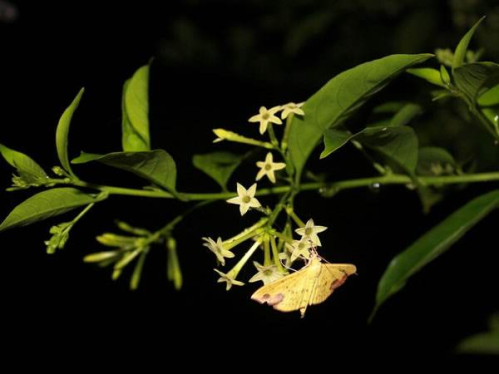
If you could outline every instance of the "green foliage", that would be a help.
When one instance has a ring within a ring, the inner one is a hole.
[[[488,62],[476,62],[478,63],[465,64],[454,70],[454,77],[456,85],[467,97],[473,105],[475,105],[477,98],[497,84],[499,79],[499,64]]]
[[[149,117],[149,85],[150,65],[145,65],[138,69],[132,77],[126,81],[123,88],[122,103],[122,146],[124,151],[137,152],[150,150]]]
[[[176,165],[172,157],[165,150],[155,150],[146,152],[116,152],[105,155],[99,155],[95,154],[83,153],[79,157],[72,160],[72,164],[82,164],[94,161],[110,166],[127,171],[147,180],[160,187],[165,189],[170,192],[175,193],[176,187]]]
[[[408,248],[392,259],[387,269],[379,282],[376,297],[376,304],[375,311],[388,299],[403,288],[410,277],[447,250],[468,231],[493,210],[499,206],[499,191],[497,190],[476,198],[471,201],[459,209],[442,222],[420,238]]]
[[[97,196],[84,193],[78,189],[66,187],[67,188],[55,188],[38,193],[32,196],[17,206],[0,225],[0,232],[12,228],[29,225],[33,223],[47,219],[67,212],[76,208],[102,200],[106,195]]]
[[[461,342],[457,348],[458,353],[471,354],[476,354],[499,355],[499,314],[495,314],[490,318],[489,323],[489,331],[477,334],[469,337],[465,339]]]
[[[11,149],[1,144],[0,145],[0,153],[3,157],[12,167],[16,168],[18,175],[13,177],[13,183],[14,187],[11,189],[22,189],[34,186],[34,187],[39,186],[47,182],[48,177],[44,170],[30,157],[20,152]]]
[[[223,190],[226,190],[227,184],[232,174],[238,167],[244,158],[244,156],[235,154],[230,152],[214,152],[212,153],[198,155],[194,155],[192,160],[195,167],[202,171],[215,180],[220,185]]]
[[[58,124],[56,134],[56,144],[58,157],[61,164],[65,171],[69,173],[72,177],[76,178],[75,174],[72,172],[71,167],[69,162],[68,151],[68,138],[71,121],[74,113],[78,106],[82,96],[84,92],[84,87],[79,92],[76,97],[68,108],[64,112],[61,117]]]
[[[288,139],[290,158],[296,170],[296,177],[299,181],[303,167],[308,158],[320,139],[328,129],[339,126],[350,116],[367,100],[382,89],[394,78],[409,68],[425,61],[434,56],[430,54],[422,54],[418,55],[394,55],[362,64],[354,68],[341,73],[332,79],[308,100],[303,107],[306,114],[304,117],[294,116]]]
[[[452,66],[453,72],[457,68],[463,65],[468,49],[469,44],[477,28],[480,24],[486,17],[482,17],[464,36],[460,41],[458,45],[455,50],[454,55]]]
[[[423,79],[427,81],[432,84],[442,87],[446,87],[445,84],[442,79],[441,73],[439,70],[431,68],[414,68],[410,69],[407,69],[407,73],[408,73]]]

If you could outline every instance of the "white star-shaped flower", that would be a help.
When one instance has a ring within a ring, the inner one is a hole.
[[[282,110],[281,117],[282,119],[286,119],[290,113],[292,113],[303,116],[305,114],[303,110],[300,108],[302,107],[304,103],[301,103],[297,104],[293,102],[291,102],[287,104],[282,106]]]
[[[237,190],[238,196],[227,200],[228,203],[240,205],[240,212],[242,216],[248,211],[250,207],[255,208],[261,207],[260,202],[254,197],[256,192],[257,184],[253,184],[249,189],[247,189],[241,185],[242,184],[237,183]]]
[[[236,286],[244,286],[244,283],[240,281],[236,280],[234,276],[232,276],[231,272],[227,273],[228,274],[223,273],[217,269],[213,269],[214,271],[220,275],[220,277],[217,281],[217,283],[227,282],[226,283],[226,290],[229,291],[233,285]]]
[[[251,117],[248,122],[259,122],[260,124],[259,130],[260,134],[264,134],[267,129],[269,122],[280,125],[283,123],[275,114],[281,110],[281,106],[277,106],[267,110],[263,105],[259,110],[259,114]]]
[[[317,234],[327,230],[327,227],[321,226],[315,226],[314,223],[313,219],[309,219],[305,226],[306,227],[299,228],[294,231],[298,234],[302,235],[302,239],[309,239],[311,243],[315,246],[321,246],[321,243]]]
[[[218,260],[221,264],[223,267],[225,264],[225,258],[231,258],[235,257],[234,253],[226,249],[224,249],[223,244],[221,237],[218,237],[217,241],[216,242],[211,238],[207,237],[203,237],[202,240],[206,242],[202,245],[205,246],[211,251],[215,254]]]
[[[278,170],[284,169],[287,165],[284,163],[273,163],[273,156],[271,152],[267,153],[265,161],[260,161],[255,164],[260,168],[260,169],[256,177],[257,181],[266,175],[272,183],[276,183],[276,178],[274,172]]]
[[[311,241],[307,238],[303,238],[300,240],[295,240],[290,244],[286,243],[286,247],[291,253],[290,261],[293,262],[298,258],[310,259],[310,249],[312,245]]]
[[[263,281],[264,285],[271,283],[280,278],[283,277],[283,274],[279,272],[276,265],[264,266],[254,261],[253,263],[258,271],[249,281],[251,283],[259,281]]]

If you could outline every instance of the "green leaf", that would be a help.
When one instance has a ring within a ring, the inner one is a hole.
[[[457,348],[457,351],[461,353],[474,354],[488,354],[499,355],[499,332],[494,331],[492,332],[481,333],[467,338],[461,342]]]
[[[463,37],[458,44],[454,53],[454,57],[452,67],[453,72],[457,68],[463,65],[468,47],[471,40],[474,34],[476,29],[479,25],[486,17],[482,17]]]
[[[432,84],[442,87],[446,87],[444,82],[442,80],[441,73],[437,69],[429,68],[414,68],[412,69],[407,69],[407,73],[418,77],[423,79]]]
[[[476,198],[471,201],[456,211],[443,221],[420,238],[407,249],[392,259],[387,269],[383,275],[379,283],[376,298],[376,306],[371,317],[373,317],[375,312],[385,301],[403,288],[408,279],[437,257],[446,251],[468,231],[476,224],[499,205],[499,189]]]
[[[230,152],[213,152],[213,153],[194,155],[192,160],[195,167],[202,171],[212,178],[225,190],[230,177],[240,164],[244,158],[244,156],[235,154]]]
[[[476,62],[478,63],[465,64],[454,70],[454,77],[456,85],[468,97],[472,104],[474,104],[479,96],[497,84],[499,80],[499,64],[491,62]]]
[[[449,85],[451,82],[451,78],[445,66],[443,65],[440,66],[440,71],[441,79],[445,86]]]
[[[385,157],[389,161],[394,162],[399,167],[411,174],[415,173],[418,155],[418,139],[413,129],[406,126],[400,126],[396,127],[384,127],[381,132],[379,128],[367,128],[356,136],[355,140],[359,141],[362,145],[366,146]]]
[[[122,109],[122,146],[124,151],[130,151],[134,152],[150,150],[149,117],[149,82],[150,68],[148,64],[138,69],[132,77],[126,81],[123,88]]]
[[[22,174],[27,181],[35,183],[41,179],[46,179],[48,177],[44,170],[30,157],[20,152],[11,149],[1,144],[0,145],[0,153],[9,164],[18,170],[18,172]]]
[[[453,174],[456,168],[456,163],[452,155],[445,149],[437,147],[423,147],[419,149],[417,169],[417,174],[425,176],[436,176],[446,174]]]
[[[307,101],[302,108],[305,112],[305,116],[295,116],[292,122],[289,137],[289,148],[290,156],[296,171],[296,180],[300,179],[303,168],[312,151],[327,129],[337,127],[367,100],[387,85],[390,81],[408,68],[425,61],[434,56],[430,54],[421,54],[419,55],[393,55],[380,59],[365,63],[342,73],[333,78]]]
[[[79,157],[72,160],[72,164],[82,164],[95,161],[120,169],[130,172],[143,178],[175,194],[176,178],[176,165],[172,157],[165,150],[152,150],[154,151],[136,152],[116,152],[103,155],[84,153]]]
[[[56,188],[47,190],[30,197],[15,208],[0,225],[0,231],[16,227],[24,226],[56,216],[85,205],[102,200],[105,196],[97,197],[84,193],[77,189],[73,188]]]
[[[144,250],[140,255],[140,256],[135,266],[132,276],[130,280],[130,290],[134,290],[138,289],[142,275],[144,265],[148,252],[148,250]]]
[[[325,147],[320,156],[321,160],[342,147],[346,144],[351,140],[354,139],[357,134],[353,134],[349,131],[345,129],[339,128],[332,129],[328,129],[324,134],[324,145]]]
[[[407,103],[399,110],[391,120],[389,126],[403,126],[409,123],[423,112],[423,108],[419,105],[414,103]]]
[[[477,101],[480,106],[492,106],[499,105],[499,84],[498,84],[488,90],[478,97]]]
[[[62,167],[68,172],[71,176],[76,177],[72,170],[69,162],[68,151],[68,138],[71,121],[74,113],[78,106],[82,96],[84,92],[84,87],[79,92],[76,97],[68,108],[64,112],[61,117],[58,124],[56,132],[56,144],[58,157]]]

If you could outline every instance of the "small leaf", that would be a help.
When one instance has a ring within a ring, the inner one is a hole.
[[[478,97],[477,101],[480,106],[494,106],[499,105],[499,84],[498,84],[488,90]]]
[[[471,201],[456,211],[443,221],[420,238],[407,249],[393,258],[379,283],[376,298],[376,306],[371,317],[373,317],[377,309],[390,297],[402,289],[411,276],[412,276],[437,257],[446,251],[468,231],[476,224],[499,205],[499,189],[476,198]]]
[[[423,79],[432,84],[442,87],[446,87],[444,82],[442,80],[441,74],[437,69],[429,68],[413,68],[411,69],[407,69],[407,73],[418,77]]]
[[[123,88],[122,109],[122,146],[124,151],[150,151],[149,118],[149,82],[150,68],[148,64],[138,69],[132,77],[126,81]]]
[[[386,86],[390,81],[408,68],[425,61],[434,56],[430,54],[421,54],[419,55],[394,55],[362,64],[338,75],[332,79],[308,100],[301,109],[305,112],[305,116],[295,116],[292,121],[288,141],[290,157],[296,170],[296,179],[299,180],[306,161],[327,129],[339,126],[361,106],[367,100]]]
[[[486,17],[482,17],[463,37],[458,44],[454,53],[454,57],[452,67],[453,72],[457,68],[463,65],[468,47],[471,40],[474,34],[476,29],[479,25]]]
[[[324,133],[324,145],[325,147],[320,156],[321,160],[342,147],[355,137],[358,134],[353,134],[349,131],[338,127],[339,128],[329,129]]]
[[[68,172],[71,176],[76,177],[72,170],[69,162],[68,151],[68,138],[71,121],[74,113],[78,106],[82,96],[84,92],[84,87],[79,92],[76,97],[68,108],[64,112],[61,117],[58,124],[56,132],[56,144],[58,157],[62,167]]]
[[[26,155],[20,152],[11,149],[1,144],[0,145],[0,153],[9,164],[15,168],[26,177],[28,177],[30,181],[35,182],[39,180],[49,178],[45,172],[33,159]]]
[[[166,244],[167,250],[167,274],[168,280],[172,281],[176,290],[181,290],[183,283],[183,277],[178,257],[177,250],[177,245],[176,241],[173,237],[169,237]]]
[[[478,97],[497,84],[499,80],[499,64],[488,62],[478,62],[476,63],[466,64],[454,70],[454,77],[456,85],[462,92],[464,92],[473,105],[475,103]]]
[[[0,225],[0,231],[16,227],[25,226],[65,213],[78,207],[90,204],[102,200],[106,196],[95,197],[91,195],[84,193],[77,189],[73,188],[53,188],[39,193],[29,198],[16,207]]]
[[[228,152],[214,152],[212,153],[198,155],[194,155],[192,160],[195,167],[202,171],[212,178],[225,190],[230,177],[240,164],[244,158],[244,156]]]
[[[441,64],[440,69],[440,73],[441,79],[445,86],[449,85],[451,82],[451,78],[445,66]]]
[[[105,155],[100,155],[87,153],[83,153],[77,158],[72,160],[72,164],[81,164],[96,161],[120,169],[130,172],[143,178],[171,192],[175,192],[176,180],[176,165],[172,157],[165,150],[152,150],[154,151],[134,152],[116,152]]]

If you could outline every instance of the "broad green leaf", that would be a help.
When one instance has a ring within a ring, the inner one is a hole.
[[[154,150],[145,152],[116,152],[105,155],[101,155],[84,153],[79,157],[72,160],[72,164],[81,164],[96,161],[120,169],[130,172],[143,178],[173,193],[175,192],[176,180],[176,165],[172,157],[165,150]]]
[[[423,108],[420,105],[412,103],[407,103],[399,110],[391,120],[389,126],[402,126],[406,125],[423,112]]]
[[[103,199],[104,197],[97,197],[84,193],[77,189],[73,188],[56,188],[44,191],[30,197],[15,208],[0,225],[0,231],[16,227],[25,226],[62,214],[74,209]]]
[[[64,112],[61,117],[58,124],[56,132],[56,145],[58,157],[62,167],[71,175],[75,178],[75,174],[72,172],[69,160],[68,153],[68,138],[71,121],[74,113],[78,106],[82,96],[84,92],[84,87],[79,92],[76,97],[68,108]]]
[[[498,84],[488,90],[478,97],[477,101],[480,106],[492,106],[499,105],[499,84]]]
[[[452,68],[453,72],[457,68],[463,65],[470,41],[474,34],[476,29],[479,25],[486,17],[482,17],[463,37],[458,44],[454,53]]]
[[[499,80],[499,64],[491,62],[476,62],[478,63],[465,64],[454,70],[454,77],[456,85],[471,101],[474,104],[479,96],[497,84]]]
[[[376,306],[372,315],[373,316],[377,309],[390,297],[402,289],[411,276],[412,276],[437,257],[445,252],[469,230],[489,213],[499,206],[499,189],[476,198],[471,201],[456,211],[443,221],[420,238],[408,248],[398,255],[393,258],[378,284],[378,288],[376,298]]]
[[[407,69],[407,73],[416,76],[425,80],[430,83],[441,87],[445,87],[445,83],[442,80],[441,74],[439,70],[431,68],[414,68],[412,69]]]
[[[20,152],[11,149],[1,144],[0,145],[0,153],[9,164],[18,170],[28,182],[33,182],[35,183],[41,179],[46,179],[48,177],[44,170],[30,157]]]
[[[337,127],[367,100],[382,89],[394,78],[407,69],[432,57],[431,53],[417,55],[394,55],[362,64],[338,75],[332,79],[308,100],[302,108],[305,112],[305,116],[295,116],[292,122],[288,141],[290,156],[296,171],[296,179],[299,180],[305,163],[313,150],[327,129]]]
[[[225,190],[227,183],[234,172],[243,160],[244,156],[228,152],[213,152],[213,153],[194,155],[192,160],[195,167],[202,171],[212,178]]]
[[[149,118],[149,82],[150,68],[148,64],[138,69],[132,77],[126,81],[123,88],[122,109],[122,146],[124,151],[150,151]]]
[[[373,108],[373,113],[379,114],[386,113],[395,113],[402,109],[406,103],[401,101],[389,101],[391,102],[386,102]]]
[[[414,173],[417,164],[418,152],[418,139],[412,127],[402,126],[397,127],[385,127],[381,132],[379,128],[367,128],[356,136],[355,140],[385,157],[389,161],[393,161],[395,165],[412,174]]]

